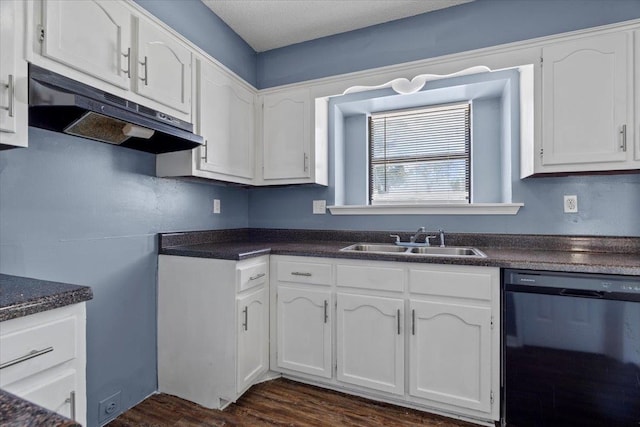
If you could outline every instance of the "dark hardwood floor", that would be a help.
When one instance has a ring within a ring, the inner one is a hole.
[[[174,426],[181,427],[204,426],[344,426],[356,427],[421,426],[456,427],[469,427],[473,424],[370,400],[303,384],[284,379],[277,379],[253,386],[243,397],[223,411],[211,410],[177,397],[164,394],[153,395],[107,425],[109,427],[127,427],[131,426],[156,427]]]

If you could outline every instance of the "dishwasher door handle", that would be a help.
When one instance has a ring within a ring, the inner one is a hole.
[[[563,296],[579,297],[588,298],[604,298],[605,294],[604,292],[600,291],[579,290],[577,289],[565,289],[567,288],[561,290],[559,294]]]

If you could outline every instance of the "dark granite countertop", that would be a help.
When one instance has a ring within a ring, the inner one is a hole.
[[[23,277],[0,274],[0,321],[3,321],[89,300],[93,297],[91,288],[87,286],[82,286]]]
[[[53,427],[80,427],[80,424],[67,418],[18,397],[1,389],[0,390],[0,425],[7,427],[38,427],[42,426]]]
[[[447,236],[447,246],[474,246],[486,253],[487,258],[474,258],[415,256],[375,253],[341,252],[341,248],[360,242],[390,242],[389,232],[360,232],[320,230],[284,230],[240,229],[204,232],[170,233],[160,235],[160,254],[235,260],[239,260],[267,254],[409,262],[484,266],[539,270],[630,275],[640,275],[640,238],[588,236],[493,235],[452,234]],[[407,240],[408,236],[403,236],[403,240]]]

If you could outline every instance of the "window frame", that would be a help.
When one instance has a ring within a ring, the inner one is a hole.
[[[381,206],[432,205],[473,205],[472,176],[472,158],[473,141],[472,132],[472,100],[462,100],[460,101],[440,104],[426,105],[416,107],[370,113],[367,118],[367,206]],[[375,116],[382,120],[386,117],[399,117],[417,114],[426,115],[447,110],[464,111],[464,152],[449,154],[441,153],[411,156],[396,157],[389,161],[386,156],[378,160],[374,160],[373,121]],[[464,191],[466,199],[453,199],[449,198],[437,199],[415,199],[374,200],[374,165],[401,164],[426,164],[446,161],[451,160],[465,160],[465,166]]]

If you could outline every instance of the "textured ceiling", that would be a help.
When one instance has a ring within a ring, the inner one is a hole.
[[[248,43],[255,51],[260,52],[314,39],[420,14],[469,2],[474,0],[202,0],[208,7]]]

